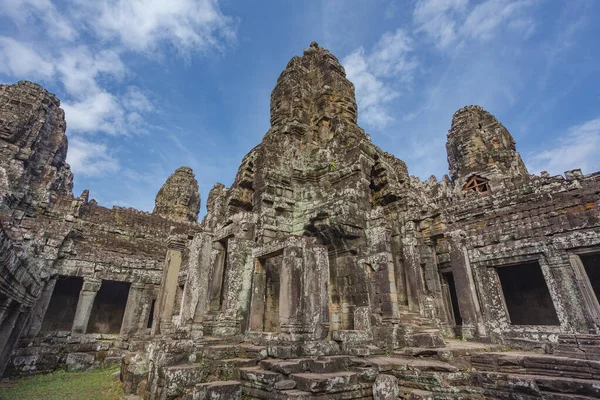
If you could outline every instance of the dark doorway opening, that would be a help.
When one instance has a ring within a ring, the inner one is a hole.
[[[156,299],[152,299],[149,312],[147,324],[147,328],[152,328],[153,324],[153,323],[155,308]]]
[[[222,311],[224,306],[226,277],[228,272],[228,238],[215,242],[215,247],[218,251],[214,263],[214,268],[210,291],[210,311],[215,312]]]
[[[452,316],[451,316],[454,320],[455,325],[460,326],[462,325],[462,318],[460,312],[456,288],[452,272],[447,272],[442,274],[448,291],[447,297],[449,297],[448,302]]]
[[[600,304],[600,253],[597,254],[581,255],[580,254],[580,258],[584,266],[587,275],[596,297]]]
[[[559,321],[544,277],[538,262],[531,262],[513,266],[501,267],[497,268],[498,275],[500,279],[505,301],[512,325],[559,325]]]
[[[89,320],[87,332],[92,333],[118,334],[120,331],[129,292],[130,282],[123,282],[103,280],[99,291],[96,296]]]
[[[80,292],[83,285],[83,277],[62,277],[61,275],[58,279],[54,288],[51,299],[45,314],[41,329],[42,332],[63,331],[71,331],[77,307]]]

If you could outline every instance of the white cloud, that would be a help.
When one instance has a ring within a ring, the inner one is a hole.
[[[110,153],[108,146],[104,144],[90,141],[78,137],[74,137],[69,140],[69,146],[67,160],[75,174],[91,177],[99,176],[119,171],[120,167],[118,159]]]
[[[413,17],[414,22],[417,27],[417,32],[425,32],[429,37],[433,38],[439,47],[443,48],[454,42],[457,36],[459,22],[463,17],[466,11],[468,0],[420,0],[416,5],[414,10]]]
[[[125,71],[125,67],[122,62],[119,55],[113,50],[105,50],[92,54],[91,50],[85,46],[77,46],[79,47],[63,49],[60,58],[56,64],[56,68],[60,75],[60,79],[66,90],[71,96],[80,99],[92,96],[96,96],[98,92],[102,92],[98,81],[103,75],[118,79],[123,77]]]
[[[103,132],[111,134],[128,133],[124,131],[119,132],[124,128],[122,122],[124,113],[116,97],[106,91],[101,91],[86,97],[82,101],[68,102],[66,101],[62,103],[62,107],[65,111],[65,115],[69,132]]]
[[[561,174],[568,170],[579,168],[585,173],[590,173],[600,170],[600,160],[598,156],[600,149],[600,118],[598,118],[570,128],[565,136],[558,139],[558,146],[529,157],[531,161],[527,166],[531,173],[538,173],[541,171],[547,171],[552,174]]]
[[[488,40],[494,36],[502,23],[520,21],[518,14],[523,8],[531,4],[533,1],[525,0],[520,1],[502,0],[489,0],[474,7],[466,19],[462,28],[462,33],[475,39]]]
[[[536,3],[536,0],[487,0],[475,5],[471,9],[469,0],[421,0],[416,4],[413,16],[413,21],[416,27],[416,32],[423,32],[436,43],[438,48],[443,49],[456,45],[463,40],[470,39],[484,41],[489,40],[498,34],[505,25],[509,25],[513,29],[518,27],[520,31],[524,31],[529,35],[533,29],[532,20],[522,13],[525,8]]]
[[[235,25],[233,19],[223,14],[220,10],[216,0],[172,0],[168,1],[160,0],[109,0],[101,2],[91,2],[84,0],[78,0],[78,13],[91,27],[98,36],[108,40],[116,40],[131,50],[143,52],[155,50],[161,44],[172,45],[180,51],[186,53],[190,51],[204,51],[210,48],[220,48],[223,42],[229,42],[235,39]]]
[[[55,38],[69,41],[74,39],[79,35],[70,21],[58,10],[51,0],[2,0],[0,3],[0,14],[6,15],[18,25],[24,28],[30,28],[39,24],[44,25],[46,35]]]
[[[145,94],[137,87],[131,86],[127,88],[127,91],[123,97],[123,103],[126,108],[132,111],[148,112],[153,111],[155,107]]]
[[[53,76],[55,70],[54,63],[39,54],[30,47],[11,38],[5,37],[0,37],[0,72],[11,76],[22,77],[30,77],[30,79],[47,79]]]
[[[384,128],[393,118],[385,106],[400,95],[399,84],[410,82],[412,78],[412,73],[417,64],[410,54],[412,50],[412,41],[403,30],[399,29],[394,33],[386,32],[374,46],[372,50],[368,55],[361,46],[342,60],[348,79],[354,82],[361,121],[368,125],[378,128]]]

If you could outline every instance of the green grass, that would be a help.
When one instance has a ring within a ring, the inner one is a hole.
[[[0,383],[0,399],[5,400],[119,400],[121,393],[120,382],[112,377],[113,372],[119,371],[119,367],[86,372],[72,372],[58,371],[53,373],[20,378]]]

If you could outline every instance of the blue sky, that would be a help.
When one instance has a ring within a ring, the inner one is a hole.
[[[203,215],[207,193],[216,181],[230,186],[243,156],[258,143],[269,128],[269,95],[288,60],[315,41],[338,57],[356,86],[360,124],[379,147],[406,161],[410,173],[425,179],[433,174],[440,178],[447,172],[445,141],[453,113],[462,106],[478,103],[497,117],[512,133],[531,174],[546,170],[556,175],[580,166],[585,174],[600,170],[600,44],[600,2],[593,0],[422,0],[406,1],[372,0],[253,1],[137,0],[0,0],[0,83],[13,83],[21,79],[38,82],[60,98],[66,113],[70,163],[75,176],[75,196],[87,187],[102,206],[127,206],[152,211],[156,193],[169,174],[183,164],[193,168],[200,185]]]

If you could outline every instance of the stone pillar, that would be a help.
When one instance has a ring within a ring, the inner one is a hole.
[[[7,313],[12,301],[10,298],[6,297],[0,299],[0,328],[7,317]]]
[[[4,348],[12,332],[20,312],[20,308],[18,303],[13,302],[9,297],[5,303],[6,305],[4,308],[4,318],[0,326],[0,355],[3,354]]]
[[[302,328],[302,299],[303,265],[303,249],[296,247],[289,247],[284,250],[283,259],[280,277],[279,306],[279,319],[281,332],[291,334],[298,333]]]
[[[30,325],[27,336],[34,337],[38,335],[41,329],[43,321],[53,293],[57,280],[57,276],[51,278],[47,281],[42,293],[38,299],[35,307],[32,313]]]
[[[102,284],[102,280],[97,278],[84,278],[83,286],[80,293],[78,302],[72,327],[72,333],[82,334],[86,333],[89,320],[96,295]]]
[[[212,277],[209,295],[210,295],[210,311],[217,312],[221,312],[221,300],[223,295],[222,291],[224,290],[223,285],[224,274],[226,273],[225,268],[227,264],[228,251],[227,246],[223,246],[220,242],[215,242],[214,247],[217,252],[214,260]]]
[[[184,242],[179,238],[172,236],[168,238],[168,248],[165,261],[159,294],[155,307],[155,314],[152,329],[152,334],[155,335],[170,329],[173,312],[174,304],[178,286],[178,278],[182,260],[182,252],[184,248]]]
[[[31,313],[31,309],[22,309],[21,307],[17,307],[14,313],[14,323],[11,328],[9,335],[3,343],[0,352],[0,377],[2,376],[13,352],[15,346],[18,340],[21,336],[25,328],[28,324]]]
[[[423,285],[420,261],[416,238],[409,236],[402,240],[404,259],[405,257],[406,287],[406,295],[407,297],[409,310],[413,312],[421,312],[422,304],[421,298],[422,298]]]
[[[252,290],[251,297],[250,316],[249,327],[251,331],[263,331],[264,327],[264,318],[265,296],[266,274],[260,259],[256,258],[254,261],[254,269],[252,281]]]
[[[130,287],[127,301],[122,324],[120,334],[126,336],[135,333],[141,313],[141,304],[143,296],[143,292],[145,288],[145,284],[140,282],[133,282]]]
[[[478,300],[467,250],[461,239],[459,234],[449,235],[450,255],[452,270],[460,312],[462,319],[462,338],[469,339],[477,335],[482,336],[486,336]]]

